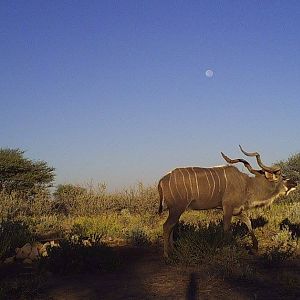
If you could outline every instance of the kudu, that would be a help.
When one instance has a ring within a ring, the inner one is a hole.
[[[251,153],[245,152],[240,145],[241,151],[247,156],[255,156],[258,164],[261,169],[253,169],[249,163],[243,159],[231,159],[221,152],[223,157],[227,163],[232,164],[240,162],[255,176],[250,176],[240,171],[236,167],[229,165],[209,168],[191,167],[177,168],[170,172],[160,179],[158,186],[160,200],[159,213],[162,212],[163,203],[167,206],[169,213],[168,217],[163,226],[164,246],[164,256],[167,257],[173,248],[173,230],[183,212],[189,208],[194,210],[223,209],[223,226],[225,234],[230,228],[232,216],[237,216],[247,227],[251,235],[254,249],[258,250],[258,242],[253,231],[250,220],[244,212],[246,210],[255,207],[271,205],[276,198],[282,195],[286,195],[296,188],[296,183],[291,180],[286,178],[279,167],[268,167],[262,163],[260,156],[257,152]]]

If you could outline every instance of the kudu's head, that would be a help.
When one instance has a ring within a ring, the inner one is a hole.
[[[282,172],[281,167],[272,167],[264,165],[261,160],[260,156],[258,152],[248,152],[244,151],[242,147],[239,145],[241,152],[247,156],[252,157],[256,157],[257,162],[261,169],[253,169],[250,164],[246,160],[238,158],[239,159],[231,159],[222,152],[221,153],[223,157],[228,163],[232,164],[240,162],[243,163],[246,168],[259,179],[267,185],[269,186],[273,186],[274,189],[278,190],[278,194],[283,195],[288,195],[292,191],[296,189],[297,183],[290,179],[285,176]]]

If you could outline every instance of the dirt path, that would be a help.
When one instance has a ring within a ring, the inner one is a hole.
[[[126,246],[119,246],[112,248],[119,257],[122,264],[116,270],[98,274],[85,274],[69,276],[61,276],[51,275],[45,283],[43,278],[41,287],[37,286],[37,294],[30,291],[30,298],[23,297],[19,299],[28,299],[59,300],[64,299],[68,300],[95,299],[193,299],[268,299],[300,299],[300,259],[288,260],[284,265],[268,268],[257,265],[256,272],[251,280],[235,280],[218,276],[216,270],[210,269],[212,264],[206,264],[190,267],[178,266],[166,263],[162,257],[161,248],[138,248]],[[11,279],[31,278],[37,270],[33,267],[25,267],[20,263],[13,268],[6,269]],[[15,294],[24,295],[24,291]],[[4,299],[17,299],[8,297]],[[29,288],[34,289],[34,284]],[[34,299],[33,294],[38,295]]]
[[[122,247],[118,249],[121,259],[125,262],[124,266],[116,271],[97,275],[78,275],[52,279],[46,288],[45,295],[53,299],[140,299],[255,299],[255,295],[246,289],[242,289],[218,278],[214,277],[206,272],[201,272],[198,266],[197,270],[191,268],[179,267],[166,264],[162,257],[162,253],[156,249],[147,249]]]

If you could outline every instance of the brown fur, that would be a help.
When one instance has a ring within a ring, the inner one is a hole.
[[[216,208],[222,208],[224,217],[224,231],[229,231],[232,216],[238,216],[247,226],[252,237],[254,247],[257,248],[258,244],[252,229],[250,219],[244,214],[244,210],[259,206],[269,206],[278,196],[286,194],[296,184],[279,176],[275,180],[270,178],[270,173],[266,172],[257,173],[254,177],[248,175],[240,171],[234,166],[227,165],[222,167],[203,168],[197,167],[177,168],[163,177],[159,182],[158,187],[160,198],[159,214],[162,212],[163,201],[169,211],[169,215],[163,226],[164,236],[164,256],[168,256],[173,247],[173,230],[181,215],[188,208],[199,210],[204,210]]]

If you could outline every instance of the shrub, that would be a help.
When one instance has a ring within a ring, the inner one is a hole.
[[[71,232],[75,234],[79,234],[83,236],[87,236],[91,234],[95,234],[102,235],[105,237],[121,237],[123,234],[123,230],[124,224],[120,220],[119,216],[116,214],[106,214],[106,213],[100,216],[88,217],[77,217],[74,221],[73,226]]]
[[[15,192],[8,194],[0,191],[0,199],[1,203],[0,210],[0,218],[9,218],[11,219],[26,218],[34,216],[51,215],[53,214],[52,207],[52,200],[47,190],[37,189],[34,197],[28,198],[24,198],[19,194]]]
[[[217,251],[211,259],[210,263],[214,271],[224,277],[232,279],[236,279],[243,280],[243,279],[250,280],[254,278],[256,273],[255,267],[251,263],[250,257],[246,250],[240,247],[233,245],[226,245]]]
[[[189,224],[180,223],[178,228],[179,236],[178,240],[175,243],[175,248],[171,257],[171,261],[188,265],[201,265],[204,263],[211,270],[215,273],[224,277],[242,279],[251,279],[255,273],[254,267],[248,262],[250,257],[245,248],[240,245],[240,240],[226,238],[223,233],[222,223],[209,223],[205,226],[201,226]],[[241,235],[240,231],[237,229],[235,235]]]
[[[185,224],[180,222],[174,233],[175,241],[175,250],[173,254],[173,259],[176,261],[180,261],[186,264],[196,264],[200,263],[209,256],[214,254],[219,248],[231,241],[224,239],[222,224],[209,223],[205,226],[198,225],[192,224]],[[177,235],[178,239],[176,241]]]
[[[262,256],[263,262],[265,264],[271,266],[276,266],[284,261],[289,258],[293,256],[293,255],[297,249],[298,245],[297,241],[293,240],[291,232],[290,232],[286,229],[285,229],[278,233],[271,239],[270,244],[266,249]]]
[[[282,168],[284,173],[291,179],[298,181],[300,180],[300,153],[297,153],[292,155],[285,161],[281,161],[277,164],[280,165]]]
[[[0,224],[0,259],[4,258],[4,257],[10,253],[14,252],[15,248],[18,247],[23,246],[25,243],[33,241],[34,237],[33,236],[29,230],[27,225],[19,221],[7,220],[2,220]]]
[[[70,184],[60,184],[62,185],[58,185],[56,190],[53,195],[54,196],[53,207],[53,211],[64,214],[64,215],[68,215],[76,210],[78,206],[79,199],[85,198],[89,195],[87,195],[87,190],[83,187]]]
[[[120,263],[120,259],[114,251],[101,242],[101,237],[88,240],[88,244],[81,236],[74,236],[69,239],[62,240],[59,246],[50,248],[48,252],[48,257],[43,258],[40,265],[42,269],[45,269],[57,274],[66,274],[83,273],[98,272],[115,269]]]
[[[291,192],[288,196],[282,198],[282,201],[286,203],[299,203],[300,197],[300,188],[295,189],[297,190]]]
[[[285,218],[280,224],[280,228],[281,230],[285,229],[290,231],[292,238],[295,239],[300,237],[300,223],[293,223],[288,219],[290,218]]]
[[[135,246],[146,246],[151,244],[150,240],[147,234],[141,229],[133,229],[133,230],[127,233],[127,241],[131,244]]]

